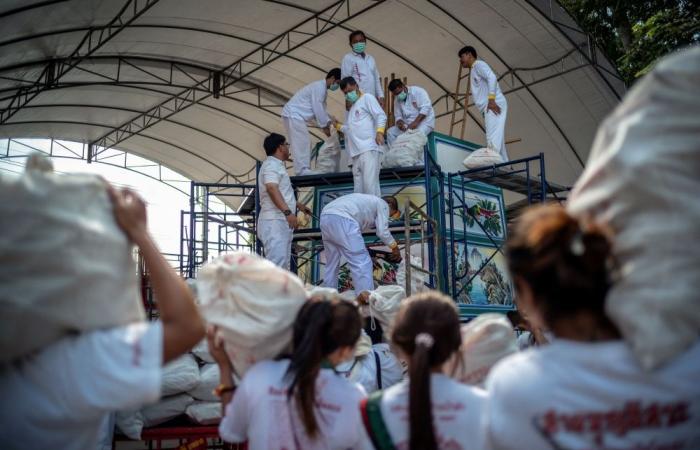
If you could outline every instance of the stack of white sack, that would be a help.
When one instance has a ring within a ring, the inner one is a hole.
[[[320,173],[333,173],[338,172],[340,168],[341,148],[338,135],[337,133],[333,133],[330,137],[328,137],[319,149],[316,161],[315,169]]]
[[[157,403],[147,406],[140,410],[117,412],[116,417],[116,426],[122,433],[131,439],[140,440],[142,428],[158,425],[186,413],[187,408],[196,400],[186,392],[195,389],[200,383],[200,370],[196,361],[192,355],[186,354],[168,363],[163,368],[161,386],[161,393],[162,397]]]
[[[424,165],[424,148],[427,142],[427,138],[425,134],[417,130],[410,130],[400,134],[385,153],[382,163],[382,167],[388,168],[421,166]]]
[[[54,173],[50,161],[40,155],[31,155],[23,176],[11,178],[0,174],[0,231],[0,315],[4,324],[0,328],[0,363],[8,362],[40,349],[68,334],[125,325],[145,319],[137,282],[131,243],[116,223],[104,181],[99,176],[83,174],[62,175]]]
[[[207,340],[204,339],[198,343],[190,352],[193,355],[201,362],[207,364],[213,363],[215,362],[212,356],[209,351]]]
[[[194,398],[195,402],[188,406],[185,412],[188,417],[196,423],[203,425],[209,425],[220,422],[221,416],[221,411],[222,407],[220,399],[213,392],[220,383],[219,368],[217,364],[205,364],[200,369],[200,383],[194,388],[187,393]]]
[[[601,126],[595,139],[586,168],[571,192],[568,209],[573,215],[598,222],[609,228],[612,234],[612,254],[619,267],[606,301],[606,312],[618,327],[640,363],[647,371],[656,368],[673,359],[697,341],[700,332],[700,200],[700,48],[676,53],[660,61],[652,72],[639,81]]]
[[[201,314],[208,323],[216,326],[218,338],[222,339],[237,376],[242,377],[249,367],[259,361],[276,357],[291,345],[293,323],[299,310],[307,299],[303,282],[295,275],[278,267],[269,261],[257,255],[239,252],[221,256],[203,267],[197,280]]]
[[[504,315],[487,313],[480,315],[466,324],[461,326],[462,343],[459,351],[446,363],[444,372],[463,383],[482,386],[484,381],[492,366],[505,357],[518,351],[516,336],[511,323]]]
[[[490,166],[503,163],[505,162],[501,154],[490,147],[484,147],[476,150],[469,154],[463,161],[463,165],[468,169],[473,169],[486,166]]]

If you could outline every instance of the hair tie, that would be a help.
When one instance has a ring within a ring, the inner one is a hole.
[[[428,348],[429,350],[434,344],[434,339],[430,334],[423,332],[416,335],[415,340],[416,345],[422,345]]]

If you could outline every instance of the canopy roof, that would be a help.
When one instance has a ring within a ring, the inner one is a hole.
[[[611,65],[556,2],[529,0],[338,0],[274,1],[106,0],[4,0],[0,14],[0,138],[51,137],[92,143],[92,160],[110,157],[110,146],[154,160],[194,180],[208,182],[232,182],[249,180],[255,160],[263,159],[262,138],[271,131],[284,133],[279,115],[286,100],[306,83],[323,78],[349,50],[348,31],[361,28],[368,37],[367,51],[375,57],[382,76],[396,75],[426,89],[435,103],[437,132],[449,133],[452,103],[447,94],[455,91],[458,69],[457,51],[465,44],[473,45],[496,72],[509,103],[506,139],[522,139],[508,146],[511,159],[544,152],[550,180],[571,185],[583,169],[596,128],[624,93],[624,85]],[[483,143],[482,120],[473,105],[470,109],[465,139]],[[344,103],[340,90],[328,95],[330,112],[342,118]],[[312,132],[320,139],[319,129]]]

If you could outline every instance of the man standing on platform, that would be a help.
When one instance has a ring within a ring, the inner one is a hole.
[[[379,182],[381,147],[384,143],[384,134],[387,117],[377,100],[373,95],[361,92],[353,76],[341,79],[340,86],[344,93],[348,102],[352,104],[347,117],[347,123],[343,125],[334,120],[334,124],[337,130],[345,134],[346,149],[352,159],[352,170],[354,186],[354,192],[381,196],[381,190]]]
[[[505,128],[507,112],[507,101],[502,93],[495,74],[488,64],[477,58],[476,50],[470,46],[465,46],[458,53],[462,67],[471,69],[471,93],[474,103],[484,117],[487,146],[500,153],[504,162],[509,160],[505,145]]]
[[[316,173],[310,169],[311,143],[307,123],[315,119],[316,124],[321,128],[326,136],[330,136],[331,118],[327,112],[326,99],[328,90],[334,91],[338,89],[338,83],[340,79],[340,68],[335,68],[328,72],[325,80],[317,80],[307,85],[297,92],[285,105],[282,111],[282,121],[291,142],[291,150],[294,168],[296,175],[308,175]]]
[[[423,88],[416,86],[405,86],[402,81],[398,79],[394,79],[389,84],[388,88],[394,95],[394,113],[395,125],[387,130],[387,141],[391,145],[398,136],[407,131],[417,129],[427,136],[434,129],[435,123],[435,113],[428,93]]]
[[[359,85],[362,92],[373,95],[378,100],[380,104],[383,104],[384,96],[380,75],[374,58],[365,52],[366,46],[366,37],[362,31],[356,30],[349,35],[350,46],[352,51],[344,56],[341,63],[341,78],[352,77],[356,80]]]
[[[398,245],[388,229],[389,206],[385,200],[372,195],[353,193],[338,198],[332,201],[323,208],[320,219],[321,234],[325,253],[326,264],[324,278],[324,286],[337,289],[341,256],[347,260],[352,278],[355,291],[357,294],[374,289],[372,260],[366,247],[362,232],[367,231],[374,228],[377,236],[391,249],[392,253],[388,260],[397,263],[401,261]]]
[[[297,226],[296,210],[300,210],[306,214],[310,214],[310,210],[304,205],[297,202],[285,164],[290,154],[289,145],[281,134],[272,133],[264,139],[264,147],[267,157],[262,164],[258,175],[257,186],[260,202],[260,209],[257,224],[257,235],[264,247],[266,258],[280,267],[289,270],[290,264],[293,231]]]

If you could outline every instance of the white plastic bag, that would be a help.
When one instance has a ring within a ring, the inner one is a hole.
[[[492,366],[505,357],[518,351],[516,336],[510,321],[502,314],[487,313],[480,315],[466,324],[461,326],[462,343],[459,352],[446,363],[445,372],[462,383],[476,385],[482,384]]]
[[[221,421],[222,415],[222,407],[221,402],[217,401],[215,402],[195,402],[188,406],[185,412],[188,417],[196,423],[202,425],[212,425],[217,424]]]
[[[339,139],[337,133],[334,133],[326,139],[324,143],[319,149],[316,161],[316,165],[315,169],[320,173],[335,173],[339,171],[341,149]]]
[[[382,167],[392,168],[395,167],[407,167],[420,166],[424,165],[424,148],[427,142],[427,138],[425,134],[418,130],[410,130],[399,135],[385,153],[382,163]]]
[[[251,365],[260,360],[273,358],[277,356],[290,345],[292,336],[292,326],[298,311],[307,299],[303,282],[295,275],[279,267],[257,255],[240,252],[223,255],[203,267],[197,280],[202,314],[207,322],[217,326],[219,336],[223,339],[225,348],[233,364],[238,376],[242,376]]]
[[[162,377],[161,392],[163,396],[167,396],[186,392],[196,387],[200,381],[200,373],[198,365],[193,356],[189,354],[185,354],[168,363],[163,368]]]
[[[463,160],[463,165],[468,169],[473,169],[486,166],[490,166],[503,163],[505,162],[499,152],[489,147],[483,147],[485,148],[480,148],[474,151]]]
[[[44,347],[66,334],[124,325],[145,319],[138,289],[132,246],[115,221],[104,181],[95,175],[79,174],[62,175],[53,173],[50,161],[34,154],[27,163],[27,169],[21,177],[11,177],[0,174],[0,288],[0,362],[6,362]]]
[[[587,166],[571,193],[568,208],[573,215],[592,218],[608,226],[613,234],[613,254],[620,269],[606,301],[606,311],[619,328],[643,367],[653,369],[672,359],[697,341],[700,330],[700,113],[700,47],[672,54],[664,59],[628,93],[625,99],[601,125],[595,139]]]
[[[185,393],[173,396],[163,398],[158,403],[145,407],[141,412],[144,422],[144,427],[150,427],[158,425],[185,413],[188,406],[194,402],[193,398]]]
[[[199,383],[192,389],[187,392],[196,400],[213,402],[220,400],[213,392],[216,387],[220,384],[219,369],[218,364],[206,364],[200,368]]]

